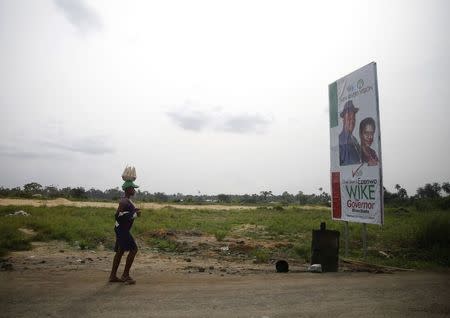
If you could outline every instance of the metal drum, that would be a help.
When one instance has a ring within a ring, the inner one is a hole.
[[[311,264],[321,264],[323,272],[338,272],[339,248],[339,240],[340,232],[332,230],[326,230],[326,225],[323,221],[320,226],[320,230],[312,230],[312,241],[311,248],[312,252],[311,259]]]

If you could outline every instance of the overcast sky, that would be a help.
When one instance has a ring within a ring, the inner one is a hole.
[[[196,194],[241,193],[258,193],[262,190],[316,193],[321,186],[328,192],[330,179],[328,84],[370,62],[377,62],[379,87],[384,184],[391,192],[396,182],[405,187],[410,195],[424,183],[450,181],[450,35],[450,1],[419,1],[154,1],[0,0],[0,186],[12,187],[35,181],[45,185],[94,187],[104,189],[122,185],[121,174],[127,163],[136,166],[140,188],[153,192]]]

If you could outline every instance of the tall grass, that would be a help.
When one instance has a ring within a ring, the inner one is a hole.
[[[27,250],[31,247],[30,240],[24,234],[17,230],[17,226],[13,224],[9,223],[0,223],[0,256],[4,256],[10,250]]]
[[[12,237],[18,238],[17,247],[23,242],[28,242],[31,238],[21,234],[17,229],[21,227],[32,229],[38,233],[33,239],[45,241],[50,240],[63,240],[75,245],[75,241],[81,246],[88,248],[94,248],[100,241],[112,246],[113,240],[111,234],[114,224],[113,218],[114,213],[111,209],[97,208],[51,207],[53,208],[37,207],[0,207],[0,226],[8,228]],[[24,210],[32,215],[30,216],[5,216],[16,210]],[[0,247],[4,249],[7,245],[5,239],[0,238]]]
[[[175,208],[166,208],[155,210],[143,210],[141,218],[136,220],[132,232],[136,237],[164,251],[178,251],[178,247],[172,242],[168,242],[163,238],[152,237],[150,233],[160,230],[195,231],[215,236],[217,240],[226,242],[228,236],[243,236],[257,241],[290,242],[271,249],[257,249],[249,253],[249,257],[256,257],[259,261],[266,260],[275,255],[284,255],[309,262],[311,246],[311,230],[318,229],[321,222],[327,222],[327,228],[341,231],[341,254],[343,254],[344,238],[344,222],[332,222],[328,208],[310,210],[297,207],[288,207],[281,210],[266,208],[247,210],[187,210]],[[446,211],[435,211],[421,212],[410,206],[409,210],[396,208],[386,209],[384,226],[368,225],[368,242],[369,250],[368,259],[375,262],[390,265],[412,267],[450,266],[449,258],[450,214]],[[81,247],[95,248],[100,241],[108,248],[112,248],[115,239],[114,232],[114,209],[102,208],[49,207],[13,207],[0,207],[0,254],[12,250],[25,249],[30,247],[30,239],[17,230],[21,227],[30,228],[36,231],[38,235],[32,240],[63,240]],[[350,257],[362,258],[361,224],[349,223]],[[21,209],[26,211],[32,215],[28,217],[4,217],[9,213]],[[240,227],[245,230],[237,232]]]

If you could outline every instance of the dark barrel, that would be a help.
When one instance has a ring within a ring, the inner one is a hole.
[[[311,247],[312,253],[311,260],[311,264],[321,264],[323,272],[338,272],[339,246],[339,238],[340,234],[339,231],[330,230],[326,230],[326,226],[323,221],[320,226],[320,230],[312,230],[312,243]]]
[[[276,271],[279,273],[287,273],[289,270],[289,265],[287,261],[283,260],[280,260],[276,262]]]

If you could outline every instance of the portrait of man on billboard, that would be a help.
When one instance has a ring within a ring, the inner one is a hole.
[[[361,164],[361,148],[359,144],[357,139],[353,135],[353,131],[355,127],[356,118],[356,114],[360,108],[355,107],[352,100],[348,100],[345,104],[343,109],[340,114],[343,121],[343,127],[342,131],[339,136],[339,152],[340,164],[341,166],[357,164]]]

